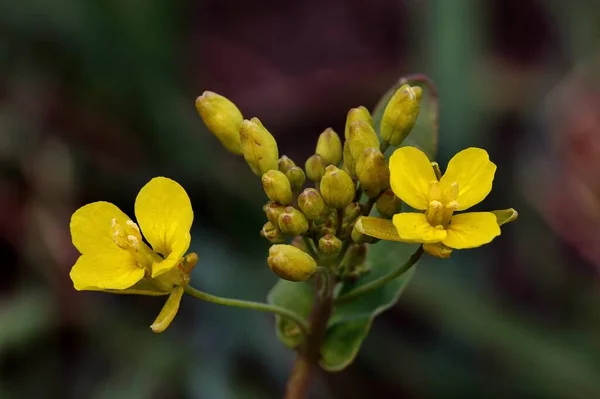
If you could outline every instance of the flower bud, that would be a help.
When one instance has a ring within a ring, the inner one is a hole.
[[[363,121],[355,121],[350,124],[349,141],[350,152],[355,163],[357,163],[360,157],[366,148],[380,148],[379,140],[372,126]]]
[[[275,226],[279,226],[278,225],[279,216],[285,211],[285,206],[274,202],[270,200],[263,208],[268,220]]]
[[[443,259],[447,259],[451,256],[452,248],[450,248],[441,243],[434,243],[432,244],[423,244],[423,248],[425,252],[432,256]]]
[[[291,245],[279,244],[281,245],[273,245],[269,250],[269,256],[267,260],[269,266],[274,273],[283,279],[297,282],[306,280],[314,274],[317,268],[317,263],[310,255]]]
[[[321,194],[326,205],[331,208],[338,209],[342,209],[352,201],[355,195],[355,186],[349,174],[333,165],[329,165],[320,183],[320,188]]]
[[[355,121],[361,121],[365,122],[372,127],[373,123],[372,118],[370,112],[364,106],[360,106],[356,108],[353,108],[348,112],[345,127],[345,139],[348,140],[349,136],[350,124]]]
[[[284,205],[287,205],[291,203],[293,199],[290,182],[286,176],[281,172],[277,170],[270,170],[263,174],[261,180],[265,193],[270,200]]]
[[[316,148],[316,154],[320,156],[323,160],[325,165],[338,165],[342,158],[342,144],[340,139],[337,133],[331,128],[328,128],[319,136]]]
[[[339,253],[343,245],[342,241],[333,234],[327,234],[319,239],[319,248],[323,253],[327,255],[331,255]]]
[[[352,230],[351,234],[351,238],[355,243],[360,244],[364,244],[366,243],[371,244],[376,242],[379,241],[378,239],[364,234],[359,231],[358,231],[355,226]]]
[[[261,230],[260,234],[265,238],[272,244],[276,244],[284,242],[286,238],[282,231],[277,228],[270,222],[266,222]]]
[[[350,144],[348,140],[345,140],[343,147],[343,159],[342,170],[346,171],[352,178],[356,177],[355,169],[356,165],[350,149]]]
[[[278,149],[277,144],[274,138],[262,124],[258,118],[253,118],[250,120],[244,120],[241,124],[240,130],[241,144],[244,157],[246,161],[256,175],[261,176],[268,171],[278,169]]]
[[[376,208],[379,213],[383,218],[390,219],[396,214],[400,213],[402,204],[401,200],[394,194],[392,190],[388,188],[381,193],[377,200],[375,204]]]
[[[213,92],[205,91],[202,95],[197,98],[195,102],[196,109],[207,127],[220,141],[227,150],[237,155],[242,155],[242,150],[240,136],[240,127],[243,117],[239,109],[230,100],[225,97]]]
[[[335,235],[338,223],[338,215],[336,210],[325,208],[322,214],[316,219],[312,223],[312,227],[314,231],[315,237],[319,238],[328,234]]]
[[[380,134],[383,141],[395,146],[399,146],[409,134],[416,122],[420,108],[420,101],[422,93],[422,89],[417,86],[410,87],[407,83],[397,90],[388,103],[384,111],[380,124]]]
[[[356,245],[351,245],[346,256],[343,261],[341,266],[339,269],[341,279],[350,282],[354,282],[371,271],[369,264],[366,262],[366,258],[368,247],[364,244],[359,245],[355,244]]]
[[[301,190],[304,185],[306,178],[304,171],[300,167],[294,166],[287,170],[286,175],[290,182],[291,186],[293,192],[297,193]]]
[[[285,211],[279,216],[278,223],[280,229],[285,233],[292,236],[300,235],[304,233],[308,230],[308,220],[304,214],[296,209],[290,206],[285,208]]]
[[[296,165],[293,160],[292,160],[284,154],[278,161],[278,170],[286,174],[290,168],[295,167]]]
[[[384,156],[378,148],[366,148],[357,161],[356,166],[356,173],[359,181],[364,192],[368,197],[373,198],[377,197],[381,191],[390,186],[390,172]]]
[[[344,210],[342,222],[342,227],[341,234],[337,234],[342,238],[350,238],[351,234],[354,224],[358,217],[362,215],[362,208],[359,202],[352,202],[346,206]]]
[[[310,253],[305,241],[303,237],[299,236],[295,236],[292,240],[290,244],[291,245],[301,250],[306,253]]]
[[[315,220],[324,212],[325,206],[323,199],[317,190],[313,188],[306,188],[298,197],[298,205],[302,211],[306,216],[310,220]]]
[[[316,182],[320,181],[323,176],[325,172],[325,164],[323,160],[319,155],[315,154],[308,158],[305,164],[306,175],[309,180]]]

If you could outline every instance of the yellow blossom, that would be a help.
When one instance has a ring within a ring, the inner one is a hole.
[[[426,251],[435,256],[447,257],[452,249],[462,249],[478,247],[491,241],[500,234],[500,227],[495,214],[491,212],[475,212],[458,214],[454,212],[466,210],[482,201],[491,191],[496,165],[490,161],[486,151],[478,148],[468,148],[458,153],[450,160],[445,174],[438,179],[430,161],[424,153],[415,147],[403,147],[396,150],[390,158],[390,179],[391,187],[395,195],[411,207],[422,212],[407,212],[394,215],[393,222],[400,240],[413,243],[423,243]]]

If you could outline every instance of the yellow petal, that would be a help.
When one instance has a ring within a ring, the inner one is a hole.
[[[168,271],[175,267],[189,247],[191,239],[190,230],[193,219],[193,213],[190,200],[186,192],[176,181],[163,177],[158,177],[153,179],[140,190],[135,203],[135,212],[138,223],[143,234],[155,251],[163,255],[165,259],[161,262],[154,263],[152,269],[152,278]]]
[[[453,250],[441,243],[435,243],[431,244],[423,244],[423,248],[425,252],[432,256],[442,259],[446,259],[450,257]]]
[[[393,223],[397,230],[399,236],[402,241],[412,243],[435,243],[440,242],[446,238],[446,230],[435,228],[429,224],[424,214],[420,213],[400,213],[393,216]]]
[[[488,195],[491,190],[496,169],[496,165],[489,160],[488,154],[485,150],[477,148],[468,148],[458,153],[450,160],[446,172],[440,179],[440,184],[443,192],[448,192],[452,183],[457,181],[459,190],[457,201],[459,205],[458,211],[467,209],[480,202]]]
[[[397,230],[392,221],[374,217],[366,217],[362,216],[355,222],[355,227],[357,231],[363,234],[383,240],[392,241],[398,241],[402,242]]]
[[[101,201],[88,204],[78,209],[71,217],[70,228],[73,243],[80,253],[103,252],[106,248],[113,247],[118,248],[113,239],[112,220],[115,219],[121,226],[125,226],[129,217],[113,204],[108,202]]]
[[[414,209],[423,210],[427,209],[429,202],[428,195],[431,181],[437,181],[432,165],[426,155],[421,151],[414,147],[403,147],[395,150],[391,157],[389,162],[390,172],[390,181],[391,187],[395,195]]]
[[[151,329],[156,333],[160,333],[166,330],[173,320],[177,313],[179,308],[181,299],[184,292],[184,288],[180,286],[177,286],[170,295],[167,300],[161,311],[154,322],[151,326]]]
[[[76,290],[121,290],[129,288],[134,285],[144,277],[144,269],[137,266],[135,256],[133,252],[120,249],[116,245],[113,247],[107,247],[101,252],[91,252],[80,256],[71,270],[70,275]]]
[[[492,241],[496,236],[500,235],[500,229],[497,222],[496,216],[490,212],[473,212],[455,215],[452,217],[451,222],[447,230],[447,235],[443,242],[444,245],[456,249],[463,249],[479,247]]]

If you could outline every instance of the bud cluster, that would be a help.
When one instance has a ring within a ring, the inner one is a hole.
[[[216,93],[206,92],[196,100],[196,107],[207,128],[217,137],[228,151],[243,156],[253,173],[259,176],[268,201],[263,208],[267,219],[260,234],[273,244],[269,251],[268,266],[281,278],[293,281],[302,281],[311,277],[317,270],[317,264],[331,268],[339,280],[355,280],[370,270],[365,264],[367,245],[377,241],[355,230],[356,219],[370,214],[374,206],[382,218],[390,218],[400,210],[401,203],[390,188],[390,172],[384,152],[390,146],[399,146],[412,129],[418,116],[422,88],[403,85],[393,95],[386,108],[379,126],[374,126],[370,112],[363,105],[348,112],[344,130],[344,140],[331,128],[325,129],[319,136],[314,153],[304,162],[304,169],[284,154],[281,158],[276,140],[258,118],[244,119],[240,111],[233,102]],[[368,200],[361,204],[363,193]]]

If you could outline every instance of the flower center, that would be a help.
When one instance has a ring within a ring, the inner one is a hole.
[[[144,245],[138,225],[131,220],[127,220],[125,226],[122,226],[114,217],[111,222],[112,234],[113,240],[117,246],[124,250],[130,251],[134,256],[138,267],[150,270],[151,263],[148,259],[143,250]]]
[[[443,193],[438,180],[430,182],[429,197],[430,202],[425,213],[427,221],[434,227],[447,228],[450,223],[454,211],[458,209],[459,205],[457,201],[458,195],[458,182],[453,182],[448,189]]]

